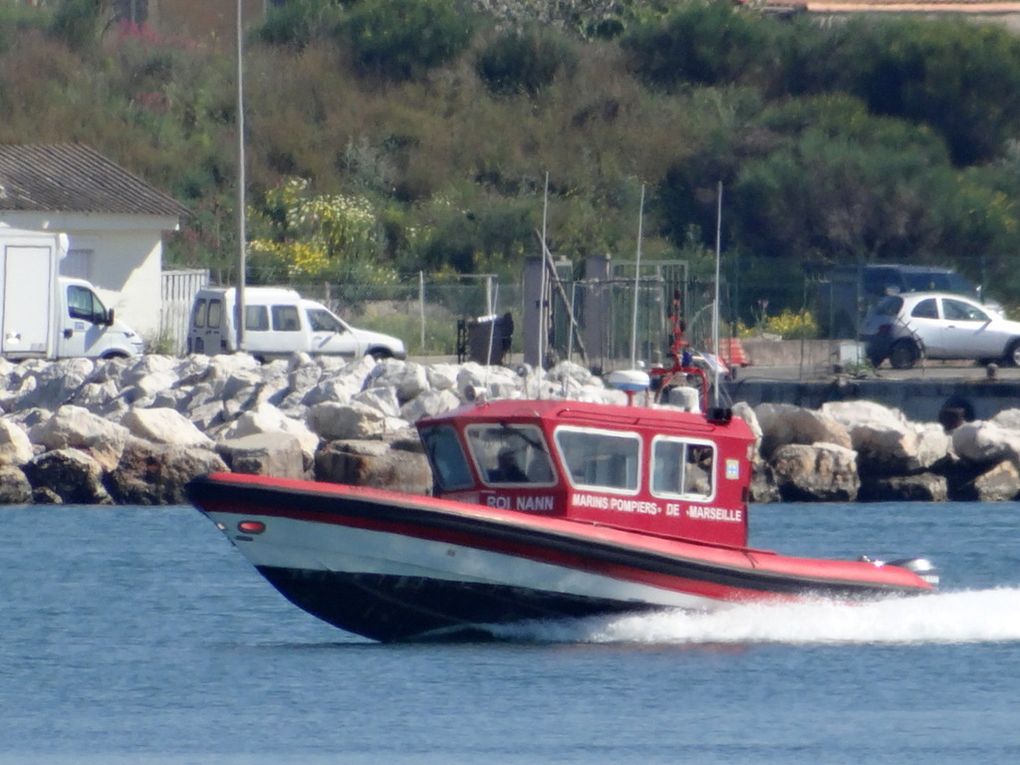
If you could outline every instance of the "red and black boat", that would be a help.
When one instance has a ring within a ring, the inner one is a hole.
[[[800,558],[748,547],[748,496],[754,438],[746,422],[716,408],[705,414],[659,405],[623,405],[557,400],[505,400],[475,403],[417,424],[435,478],[432,497],[369,488],[237,474],[212,474],[190,484],[189,497],[283,595],[299,607],[337,627],[380,641],[431,639],[475,634],[487,625],[667,608],[712,609],[739,602],[808,597],[860,598],[931,591],[938,575],[923,557],[891,563]]]

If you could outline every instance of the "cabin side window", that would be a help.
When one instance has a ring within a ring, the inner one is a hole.
[[[271,310],[272,318],[272,326],[275,331],[296,332],[301,330],[297,305],[274,305]]]
[[[245,305],[245,329],[249,331],[269,331],[269,324],[268,311],[266,305]]]
[[[705,500],[714,494],[713,479],[716,456],[714,447],[711,443],[689,441],[664,437],[658,437],[653,442],[652,467],[652,495],[671,498],[680,497]]]
[[[541,431],[538,427],[530,425],[506,425],[493,423],[468,426],[465,431],[470,452],[480,475],[485,483],[496,485],[524,484],[549,486],[556,482],[550,461],[548,449]]]
[[[454,429],[447,426],[439,426],[422,430],[421,439],[434,472],[436,486],[441,490],[447,491],[471,487],[474,483],[468,464]]]
[[[622,433],[570,427],[561,427],[556,430],[555,437],[558,450],[574,487],[625,492],[637,492],[639,485],[641,442],[637,433]]]
[[[306,316],[313,332],[327,332],[340,333],[344,332],[344,328],[340,321],[326,310],[320,309],[307,309]]]

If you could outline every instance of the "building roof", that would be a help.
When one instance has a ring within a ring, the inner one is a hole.
[[[32,211],[181,216],[189,214],[187,208],[91,148],[80,144],[35,145],[29,144],[0,144],[0,211]]]

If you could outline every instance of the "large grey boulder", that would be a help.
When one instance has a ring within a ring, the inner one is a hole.
[[[778,502],[782,500],[779,488],[776,483],[775,475],[770,465],[759,459],[753,466],[749,491],[749,501],[756,503],[765,503]]]
[[[152,505],[183,504],[189,502],[184,489],[190,481],[199,476],[214,472],[222,472],[228,470],[226,464],[216,453],[208,449],[156,444],[132,437],[126,444],[119,464],[107,477],[107,485],[112,498],[120,504]]]
[[[836,444],[846,449],[852,449],[852,442],[845,426],[828,414],[788,404],[763,403],[754,408],[762,433],[761,454],[766,460],[770,460],[777,449],[788,444],[808,445],[819,442]]]
[[[1006,430],[1020,431],[1020,408],[1011,408],[1002,410],[989,419],[988,421]]]
[[[735,403],[732,408],[732,412],[733,416],[744,420],[750,429],[755,439],[755,447],[754,460],[760,459],[760,448],[763,437],[763,430],[754,409],[745,402],[741,401]],[[694,388],[685,388],[689,390],[697,392]]]
[[[119,461],[129,431],[123,426],[91,413],[81,407],[66,405],[60,407],[52,416],[29,429],[29,437],[33,444],[41,445],[50,450],[55,450],[71,448],[86,451],[101,464],[104,470],[112,470]]]
[[[12,464],[0,464],[0,505],[31,504],[33,496],[32,487],[22,469]]]
[[[13,421],[5,419],[0,419],[0,465],[6,465],[21,466],[33,458],[34,452],[31,442],[25,430]]]
[[[463,365],[457,375],[456,385],[459,398],[466,401],[473,400],[482,396],[492,399],[514,398],[521,396],[525,383],[524,379],[514,371],[504,367],[492,366],[483,366],[475,362],[468,362]]]
[[[322,356],[317,361],[322,367],[323,372],[319,383],[305,392],[296,392],[280,403],[281,408],[287,409],[291,404],[291,399],[295,398],[307,408],[323,402],[348,403],[352,397],[364,388],[368,377],[377,364],[370,357],[364,357],[341,364],[342,359],[332,360]]]
[[[350,400],[375,408],[388,417],[400,417],[400,404],[396,392],[392,387],[382,386],[374,386],[366,389],[354,395]]]
[[[328,443],[316,456],[315,475],[318,480],[351,485],[391,489],[410,494],[429,494],[432,488],[432,476],[426,457],[419,451],[409,451],[393,447],[383,441],[345,440]]]
[[[452,389],[427,391],[401,407],[399,414],[401,418],[407,422],[412,423],[426,417],[432,417],[456,408],[462,403]]]
[[[251,410],[244,412],[221,433],[222,439],[235,439],[257,434],[284,434],[297,438],[307,463],[311,464],[320,442],[319,436],[310,430],[304,422],[287,416],[281,410],[269,403],[262,403]]]
[[[153,354],[140,357],[129,364],[120,375],[120,384],[122,388],[132,387],[136,389],[138,398],[150,398],[162,391],[173,388],[179,380],[176,360],[166,355],[157,355]]]
[[[568,361],[561,361],[548,371],[546,376],[550,381],[561,383],[569,381],[575,384],[578,389],[589,386],[602,387],[602,381],[587,368],[574,362]]]
[[[218,400],[213,399],[185,408],[185,415],[200,431],[210,432],[223,425],[227,419],[227,411],[222,402]]]
[[[420,364],[393,359],[386,359],[377,363],[365,380],[364,387],[369,388],[383,387],[392,389],[401,405],[429,390],[429,385],[425,367]]]
[[[323,367],[314,361],[308,353],[294,353],[287,361],[287,393],[296,393],[302,396],[308,391],[316,386],[323,377]]]
[[[448,390],[456,387],[457,383],[457,376],[460,370],[460,366],[455,364],[447,363],[437,363],[426,366],[426,374],[429,387],[434,390]]]
[[[1020,474],[1015,463],[1010,460],[1005,460],[990,468],[975,479],[973,485],[975,499],[979,501],[990,502],[1015,500],[1020,494]]]
[[[109,378],[100,380],[89,380],[77,389],[68,403],[84,408],[94,413],[104,416],[124,411],[131,405],[122,394],[122,390],[116,379]]]
[[[153,408],[151,409],[132,409],[122,417],[121,424],[129,430],[132,435],[154,443],[188,447],[212,448],[213,441],[205,435],[189,420],[174,409],[166,408]]]
[[[995,421],[976,421],[964,423],[952,431],[952,447],[956,454],[962,459],[978,465],[992,465],[1008,459],[1016,463],[1020,460],[1020,430],[1003,427]]]
[[[939,425],[920,427],[907,421],[901,411],[875,402],[863,400],[825,403],[820,410],[842,424],[850,435],[852,446],[858,453],[858,467],[863,472],[886,475],[914,473],[929,468],[948,453],[949,439]]]
[[[70,400],[75,393],[89,378],[95,368],[94,361],[84,358],[75,358],[43,363],[26,367],[26,376],[14,397],[2,399],[3,407],[8,411],[37,406],[53,410]]]
[[[91,456],[75,448],[59,448],[37,456],[24,465],[23,471],[34,489],[44,489],[58,496],[64,504],[111,504],[112,500],[103,483],[103,467]]]
[[[770,462],[781,497],[785,501],[837,501],[850,502],[855,501],[860,487],[855,451],[836,444],[817,443],[812,445],[798,444],[786,444],[776,450]]]
[[[288,478],[302,479],[310,477],[312,464],[306,458],[299,439],[295,436],[283,433],[257,433],[237,438],[221,440],[216,445],[217,452],[233,472]]]
[[[308,427],[324,440],[362,439],[381,438],[386,431],[386,418],[384,414],[373,407],[356,402],[342,404],[331,402],[323,402],[309,408],[306,420]]]

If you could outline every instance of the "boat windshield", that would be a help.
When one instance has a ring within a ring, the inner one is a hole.
[[[504,485],[508,484],[551,485],[556,483],[545,441],[540,429],[532,425],[506,425],[498,423],[470,424],[465,430],[469,449],[483,481],[488,484]]]
[[[561,455],[568,469],[571,482],[575,487],[634,493],[639,487],[641,438],[635,433],[615,432],[562,426],[555,431],[555,439]]]
[[[438,488],[446,491],[466,488],[472,486],[474,482],[466,459],[454,429],[448,426],[437,426],[421,430],[421,439],[428,457],[433,467],[435,482]]]

